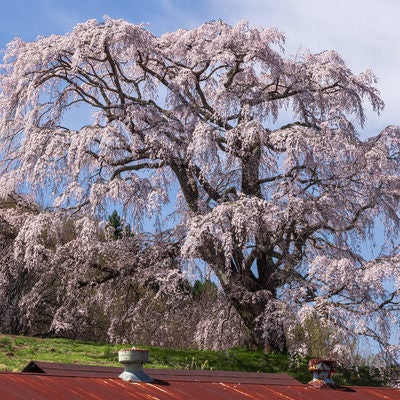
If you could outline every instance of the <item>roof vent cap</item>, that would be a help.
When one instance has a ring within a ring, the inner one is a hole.
[[[122,350],[118,351],[118,356],[119,362],[124,365],[124,372],[119,375],[120,378],[125,381],[142,382],[150,383],[154,380],[143,371],[143,364],[149,361],[149,354],[148,350],[144,350],[133,347],[132,349]]]
[[[308,370],[313,373],[313,380],[309,384],[317,388],[325,388],[327,387],[336,388],[336,385],[331,376],[336,372],[335,369],[337,365],[336,361],[331,359],[310,359],[308,363]]]

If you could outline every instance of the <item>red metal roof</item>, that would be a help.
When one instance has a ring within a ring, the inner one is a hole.
[[[400,400],[400,390],[394,389],[359,387],[347,388],[343,390],[323,389],[317,389],[308,385],[304,385],[292,378],[286,381],[286,374],[266,374],[212,371],[182,371],[160,370],[146,370],[152,377],[156,379],[154,383],[127,383],[115,376],[122,370],[114,368],[71,365],[68,370],[64,364],[57,364],[52,367],[47,365],[47,372],[29,373],[0,373],[0,400],[55,400],[105,400],[114,399],[123,400],[127,399],[144,400],[182,400],[234,400],[238,399],[257,400],[342,400],[380,400],[387,399]],[[59,371],[51,374],[51,369]],[[98,373],[97,377],[89,375]],[[64,374],[61,372],[64,367]]]

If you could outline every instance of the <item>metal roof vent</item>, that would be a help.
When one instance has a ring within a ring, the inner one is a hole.
[[[332,379],[331,375],[335,373],[336,364],[336,360],[326,359],[310,359],[308,363],[308,370],[313,373],[313,380],[309,384],[317,388],[337,388],[336,384]]]
[[[145,350],[133,348],[126,350],[119,350],[118,355],[119,362],[124,365],[124,372],[119,375],[120,378],[125,381],[142,382],[150,383],[154,380],[143,371],[143,364],[149,361],[149,354],[148,350]]]

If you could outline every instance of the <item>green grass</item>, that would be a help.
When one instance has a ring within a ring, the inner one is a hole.
[[[311,376],[307,369],[307,360],[302,360],[295,364],[288,355],[278,354],[266,354],[260,351],[237,348],[224,351],[192,350],[186,350],[168,349],[144,346],[150,353],[150,362],[144,366],[148,368],[193,369],[226,370],[254,372],[287,373],[304,383],[310,381]],[[118,362],[118,349],[132,347],[132,345],[113,345],[58,338],[47,339],[20,336],[0,335],[0,371],[21,371],[31,360],[52,362],[110,366],[121,366]],[[338,384],[347,385],[381,385],[377,377],[371,377],[369,369],[365,368],[357,372],[353,371],[342,371],[335,375],[335,380]]]

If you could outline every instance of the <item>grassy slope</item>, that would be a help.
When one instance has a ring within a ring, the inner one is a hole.
[[[306,359],[295,365],[288,355],[272,354],[265,354],[260,351],[249,351],[239,348],[224,351],[184,350],[167,349],[151,347],[144,347],[150,350],[150,362],[144,366],[150,368],[193,369],[231,370],[262,372],[287,373],[304,383],[310,381],[310,374],[307,370]],[[18,336],[0,335],[0,371],[19,371],[32,360],[65,363],[73,363],[110,366],[119,366],[117,353],[119,349],[133,347],[129,345],[116,345],[102,344],[65,339],[46,339]],[[346,371],[336,374],[335,380],[338,384],[349,385],[379,385],[378,380],[371,377],[369,372],[366,368],[357,374],[353,371]]]

